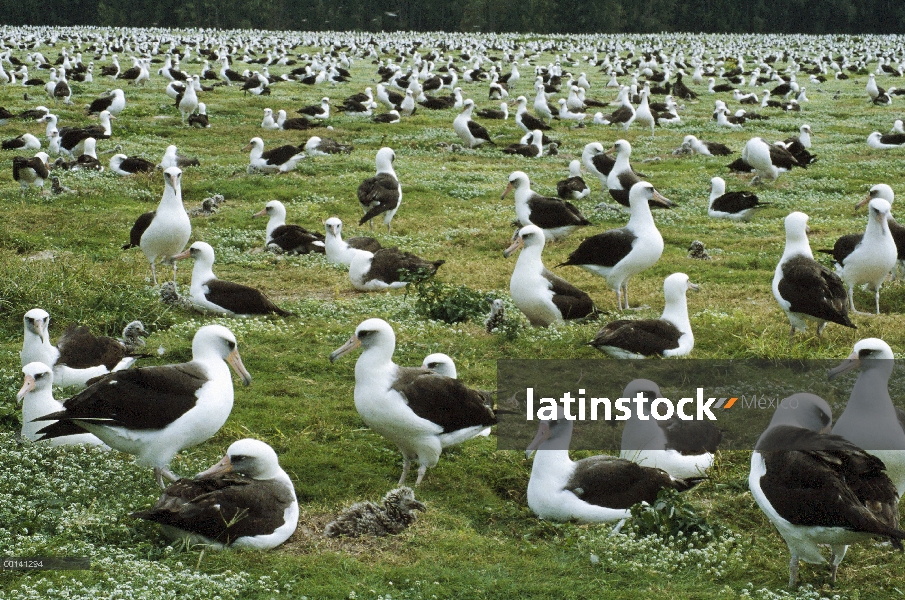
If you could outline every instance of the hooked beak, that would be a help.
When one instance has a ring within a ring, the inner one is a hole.
[[[426,508],[424,504],[419,501],[414,500],[411,504],[410,503],[411,508],[422,511],[422,512],[426,512]]]
[[[266,208],[265,208],[252,215],[253,218],[261,217],[266,216]]]
[[[538,432],[526,450],[526,458],[530,459],[541,444],[550,437],[550,426],[548,421],[541,421]]]
[[[700,291],[700,286],[697,284],[689,282],[687,285],[689,289],[696,292]]]
[[[241,377],[245,386],[250,385],[252,379],[251,376],[245,368],[238,351],[238,349],[234,349],[227,357],[226,360],[237,374]]]
[[[513,188],[513,186],[511,182],[510,182],[505,189],[500,198],[504,199]]]
[[[22,401],[26,394],[30,392],[35,388],[36,382],[33,376],[29,375],[25,375],[22,387],[16,396],[17,401]]]
[[[651,201],[662,206],[666,208],[671,208],[676,205],[662,195],[658,191],[654,190],[652,199]]]
[[[334,363],[337,359],[350,352],[360,347],[361,343],[357,335],[353,334],[353,336],[342,346],[330,354],[329,358],[331,363]]]
[[[220,474],[232,472],[232,465],[229,456],[225,455],[218,463],[206,470],[197,474],[195,478],[211,477]]]
[[[845,361],[836,367],[828,371],[828,379],[831,380],[843,373],[850,371],[859,367],[860,365],[860,360],[858,355],[856,352],[852,352]]]
[[[242,149],[243,152],[248,151],[250,151],[253,147],[254,146],[250,143],[245,146]]]
[[[190,248],[177,254],[172,256],[172,260],[180,260],[188,258],[191,256],[190,252]]]
[[[518,235],[516,235],[514,240],[511,245],[504,250],[504,257],[507,258],[517,251],[524,247],[523,239]]]
[[[869,203],[871,199],[871,198],[870,194],[856,204],[855,207],[855,211],[856,211]]]
[[[605,152],[604,153],[605,155],[610,156],[618,151],[615,145]]]

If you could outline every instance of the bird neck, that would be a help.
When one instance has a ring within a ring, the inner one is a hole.
[[[785,248],[782,258],[784,260],[800,255],[813,259],[813,255],[807,237],[797,233],[795,234],[787,234]]]
[[[688,312],[686,295],[683,293],[668,297],[662,314],[661,319],[669,321],[676,325],[683,333],[691,330]]]

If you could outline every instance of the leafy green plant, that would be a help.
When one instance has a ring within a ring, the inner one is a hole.
[[[427,318],[451,324],[458,323],[477,318],[487,313],[489,308],[486,294],[472,289],[464,285],[454,286],[434,279],[413,281],[415,293],[415,309],[417,313]]]
[[[714,538],[719,532],[719,527],[707,522],[686,499],[684,495],[673,489],[663,488],[658,494],[654,504],[644,502],[634,505],[631,509],[631,529],[639,536],[655,535],[664,538],[671,538],[679,542],[690,543],[696,540],[706,541]]]

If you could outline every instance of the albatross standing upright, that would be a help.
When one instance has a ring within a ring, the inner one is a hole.
[[[197,330],[192,343],[192,361],[185,363],[123,370],[98,378],[88,388],[64,402],[64,409],[41,417],[38,421],[58,421],[37,431],[46,439],[72,434],[71,423],[95,435],[111,447],[125,453],[135,455],[139,465],[153,467],[158,484],[163,488],[163,477],[173,481],[178,478],[167,468],[173,457],[181,450],[201,443],[213,436],[224,424],[233,407],[233,383],[228,369],[231,365],[247,386],[252,379],[241,362],[234,334],[221,325],[206,325]]]
[[[361,346],[363,350],[356,363],[354,398],[356,409],[368,427],[397,445],[403,455],[404,463],[399,485],[404,485],[412,460],[419,463],[416,485],[420,484],[427,469],[436,465],[443,448],[463,442],[477,435],[487,427],[497,423],[493,411],[484,405],[481,394],[468,388],[458,380],[433,373],[427,369],[398,367],[392,360],[395,347],[395,335],[391,326],[383,319],[371,318],[361,323],[347,342],[330,355],[331,362]]]
[[[545,327],[566,320],[583,318],[597,312],[596,307],[588,294],[550,272],[544,267],[541,256],[545,242],[545,235],[542,229],[533,224],[520,229],[514,242],[503,254],[507,257],[521,248],[510,282],[510,293],[514,303],[528,318],[532,325]]]
[[[149,261],[154,285],[157,285],[155,262],[160,256],[173,265],[173,280],[175,285],[177,268],[171,257],[182,251],[191,236],[191,224],[182,200],[181,187],[182,171],[177,167],[169,167],[164,172],[165,189],[157,210],[141,215],[135,223],[130,232],[130,242],[121,248],[125,249],[140,247]]]
[[[826,401],[812,394],[799,393],[781,401],[767,429],[760,437],[751,458],[749,485],[754,500],[780,533],[791,551],[789,587],[798,587],[799,560],[814,564],[827,564],[818,545],[829,545],[832,550],[830,581],[835,582],[838,565],[843,559],[849,544],[880,536],[889,538],[900,550],[905,532],[898,528],[897,497],[895,486],[885,472],[883,462],[839,435],[827,433],[832,422],[830,408]]]
[[[806,330],[808,320],[817,322],[819,336],[829,321],[848,327],[857,328],[848,317],[847,296],[844,284],[838,275],[814,260],[807,236],[808,228],[808,216],[801,212],[792,212],[785,219],[786,242],[784,252],[776,268],[772,284],[773,295],[791,323],[791,337],[798,330]]]
[[[378,151],[375,158],[376,166],[376,175],[363,181],[358,188],[357,195],[364,213],[359,222],[359,226],[367,222],[373,230],[373,224],[372,219],[382,214],[384,223],[391,232],[391,222],[401,203],[402,195],[401,186],[393,166],[396,156],[394,150],[385,146]]]
[[[558,266],[580,266],[606,279],[608,286],[616,292],[619,309],[629,309],[627,294],[627,282],[630,277],[654,265],[662,255],[664,244],[662,236],[655,225],[649,204],[655,202],[667,208],[672,204],[656,191],[650,183],[642,181],[633,185],[629,195],[631,217],[625,227],[609,230],[585,239],[569,256],[567,260]]]

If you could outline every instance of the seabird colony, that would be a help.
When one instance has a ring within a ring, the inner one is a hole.
[[[140,248],[152,269],[148,283],[131,252],[118,260],[134,263],[131,286],[158,285],[157,264],[173,265],[172,292],[180,285],[175,261],[194,259],[189,294],[179,306],[209,314],[298,319],[294,300],[310,290],[272,287],[276,303],[255,285],[220,279],[212,273],[215,255],[244,282],[233,236],[238,223],[194,229],[182,198],[215,181],[191,171],[202,163],[168,143],[164,154],[130,137],[136,129],[154,126],[164,140],[177,131],[192,151],[243,181],[259,210],[262,190],[282,192],[254,216],[267,216],[263,248],[315,266],[320,259],[349,274],[327,285],[369,292],[404,288],[435,276],[441,264],[456,277],[475,268],[461,262],[460,241],[440,238],[463,193],[453,185],[473,167],[487,190],[507,179],[515,208],[488,194],[473,193],[468,204],[496,208],[471,219],[469,231],[494,238],[485,248],[489,265],[509,238],[506,256],[520,250],[509,279],[509,295],[521,314],[504,314],[504,301],[492,298],[491,336],[510,318],[540,327],[583,327],[596,334],[590,345],[616,358],[681,357],[693,353],[697,306],[720,309],[705,292],[725,275],[679,273],[691,213],[731,221],[716,225],[707,242],[732,256],[732,241],[719,238],[721,230],[748,238],[772,236],[761,252],[776,264],[771,290],[794,335],[814,322],[819,337],[828,323],[870,329],[873,321],[855,308],[859,285],[874,292],[874,312],[881,313],[880,287],[903,260],[902,229],[893,216],[894,181],[871,183],[866,222],[835,227],[843,197],[807,206],[835,262],[835,270],[815,259],[808,238],[810,216],[799,210],[796,169],[830,168],[830,160],[819,160],[821,135],[835,124],[821,117],[854,75],[865,76],[869,110],[884,111],[900,94],[887,80],[902,75],[902,50],[882,39],[722,38],[599,36],[563,40],[496,35],[492,51],[481,36],[284,33],[248,37],[247,32],[197,31],[164,40],[145,30],[66,29],[30,28],[0,51],[0,86],[16,91],[0,114],[10,133],[2,143],[25,202],[37,194],[92,198],[96,181],[116,181],[130,191],[143,184],[162,197],[155,211],[108,216],[119,227],[109,240]],[[51,344],[49,312],[25,308],[21,360],[24,439],[105,446],[133,455],[168,485],[156,505],[131,515],[161,524],[166,535],[218,547],[273,548],[292,536],[300,513],[294,484],[271,446],[254,438],[232,442],[220,463],[192,478],[177,479],[168,466],[178,451],[208,441],[230,417],[234,395],[229,365],[249,384],[231,329],[210,323],[195,330],[190,362],[137,366],[145,327],[131,323],[118,341],[73,324]],[[855,349],[831,376],[858,370],[850,399],[834,426],[828,403],[804,390],[795,396],[797,410],[778,409],[753,451],[749,483],[755,501],[790,547],[790,585],[799,583],[799,562],[827,562],[817,546],[829,544],[832,581],[850,543],[881,536],[902,545],[895,508],[905,488],[905,434],[888,388],[894,349],[886,342],[839,329],[794,358],[839,354],[838,336]],[[527,481],[527,505],[542,519],[610,522],[629,518],[632,504],[655,501],[660,490],[688,491],[707,474],[722,433],[632,419],[624,428],[621,458],[597,456],[573,462],[567,455],[574,423],[561,417],[541,424],[527,454],[537,453]],[[403,485],[414,462],[419,486],[444,449],[483,434],[498,421],[484,394],[463,383],[451,358],[435,351],[418,367],[397,366],[395,326],[374,314],[329,359],[362,349],[344,393],[367,426],[401,450]],[[664,307],[659,317],[599,320],[604,287],[616,292],[618,313],[630,310],[626,283],[635,275],[649,286],[663,279]],[[900,122],[890,133],[862,131],[870,153],[881,161],[905,144]],[[260,130],[245,147],[234,135],[227,152],[208,143],[231,120]],[[439,173],[418,167],[427,140],[437,157],[450,153],[442,190],[434,187]],[[544,267],[545,250],[557,266],[580,266],[606,281],[584,276],[573,285]],[[259,109],[276,86],[304,99],[299,105]],[[699,169],[698,190],[710,180],[710,196],[683,194],[685,166]],[[660,395],[656,382],[638,379],[627,384],[624,394]],[[319,174],[342,173],[342,194],[321,188]],[[313,192],[339,196],[307,203],[295,190],[302,183]],[[434,228],[422,232],[415,217],[429,202]],[[386,236],[358,236],[366,222],[369,235],[378,216],[387,228]],[[380,82],[361,91],[354,82],[363,75]],[[654,140],[679,149],[655,157]],[[748,296],[770,299],[766,280]],[[52,385],[77,388],[65,402]],[[704,327],[697,347],[714,348]],[[154,119],[134,108],[156,104]],[[290,133],[319,128],[307,141]],[[505,276],[484,284],[504,291]],[[686,292],[706,291],[689,306]],[[445,258],[426,261],[408,250]],[[407,209],[398,215],[405,186]],[[266,254],[275,266],[286,258]]]

